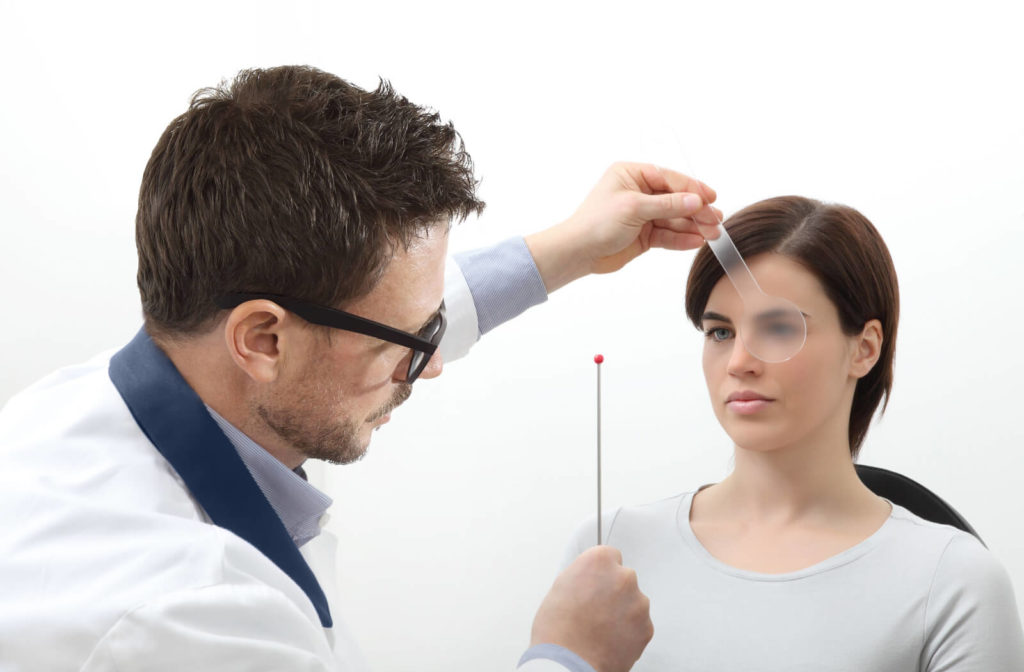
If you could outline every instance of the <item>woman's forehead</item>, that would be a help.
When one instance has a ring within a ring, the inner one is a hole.
[[[809,316],[833,316],[837,319],[838,314],[835,307],[827,296],[819,279],[803,265],[788,257],[773,253],[755,255],[745,261],[763,293],[786,299],[793,303]],[[705,312],[713,312],[729,316],[742,310],[742,302],[734,287],[727,277],[723,275],[713,288],[705,308]]]

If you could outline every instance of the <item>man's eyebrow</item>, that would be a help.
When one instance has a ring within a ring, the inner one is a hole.
[[[427,326],[434,320],[435,320],[440,312],[440,305],[421,325],[409,331],[409,333],[417,335]]]
[[[721,314],[711,311],[707,311],[701,316],[701,322],[710,320],[723,322],[728,324],[732,324],[732,321],[727,317]]]

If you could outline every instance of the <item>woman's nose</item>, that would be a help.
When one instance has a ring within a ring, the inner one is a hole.
[[[746,349],[742,335],[737,333],[733,341],[733,346],[729,358],[727,371],[730,375],[739,376],[759,374],[762,370],[763,362],[755,357]]]

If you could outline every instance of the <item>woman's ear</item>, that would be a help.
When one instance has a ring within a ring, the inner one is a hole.
[[[873,319],[867,322],[859,335],[854,338],[854,348],[851,356],[849,373],[853,377],[859,379],[868,374],[879,359],[884,338],[881,324],[879,320]]]

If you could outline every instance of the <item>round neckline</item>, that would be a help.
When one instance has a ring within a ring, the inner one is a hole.
[[[883,524],[868,537],[851,547],[810,566],[790,572],[780,573],[765,573],[737,568],[720,560],[708,551],[696,536],[690,524],[690,514],[695,494],[713,484],[706,484],[696,490],[685,494],[682,498],[677,510],[677,529],[684,542],[707,564],[719,572],[746,580],[768,582],[777,582],[797,580],[835,569],[858,559],[877,547],[889,533],[897,514],[897,505],[887,499],[881,498],[891,506],[891,512]]]

